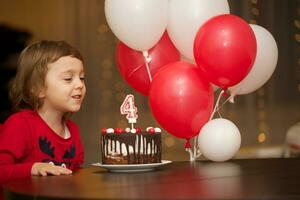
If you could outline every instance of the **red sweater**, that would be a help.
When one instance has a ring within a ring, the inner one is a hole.
[[[65,164],[67,168],[73,170],[80,167],[83,162],[84,156],[82,143],[81,142],[78,128],[75,123],[70,120],[68,120],[66,124],[70,132],[70,138],[66,139],[62,138],[54,132],[38,114],[39,113],[29,110],[23,110],[9,117],[4,124],[0,133],[0,186],[6,181],[23,177],[31,176],[31,169],[34,162],[52,162],[56,165],[60,165]]]

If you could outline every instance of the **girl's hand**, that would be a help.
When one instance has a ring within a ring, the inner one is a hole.
[[[52,164],[46,163],[36,162],[38,163],[34,163],[31,169],[31,174],[33,175],[40,176],[38,175],[45,176],[46,176],[50,174],[53,175],[67,175],[72,174],[72,171],[66,168],[60,166],[56,166]]]

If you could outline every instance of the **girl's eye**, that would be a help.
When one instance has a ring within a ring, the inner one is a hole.
[[[64,80],[68,82],[72,80],[72,78],[64,78]]]
[[[80,77],[80,80],[85,80],[85,77]]]

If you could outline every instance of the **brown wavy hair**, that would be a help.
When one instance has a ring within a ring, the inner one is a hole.
[[[21,53],[18,61],[18,65],[17,74],[11,85],[10,96],[12,102],[13,110],[18,111],[24,109],[38,110],[42,106],[43,102],[39,97],[39,92],[43,89],[45,82],[45,77],[48,70],[48,65],[56,61],[60,58],[66,56],[71,56],[76,58],[84,62],[81,53],[75,48],[66,42],[64,41],[48,41],[44,40],[37,43],[31,45],[25,48]]]

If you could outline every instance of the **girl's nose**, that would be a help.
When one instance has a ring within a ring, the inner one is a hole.
[[[78,88],[83,88],[85,86],[84,81],[85,80],[82,80],[79,76],[77,79],[76,77],[75,87]]]

